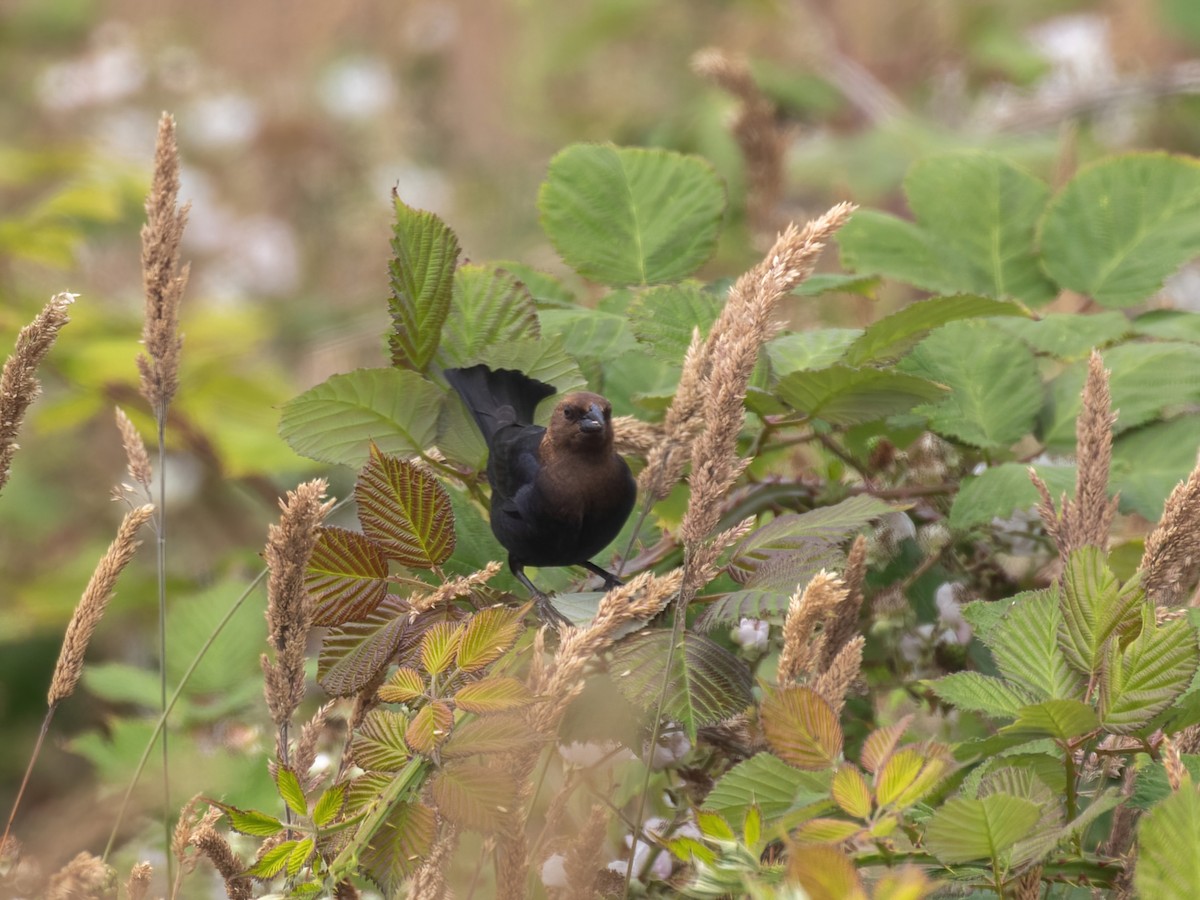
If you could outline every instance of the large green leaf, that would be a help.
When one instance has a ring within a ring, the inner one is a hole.
[[[1037,505],[1039,496],[1028,474],[1029,465],[1017,463],[1005,463],[986,469],[978,475],[964,478],[951,507],[948,523],[953,530],[965,530],[982,525],[988,525],[995,519],[1007,519],[1016,511],[1029,509]],[[1076,466],[1044,465],[1040,464],[1033,467],[1056,499],[1064,492],[1073,493],[1076,477]]]
[[[716,244],[725,205],[724,187],[708,163],[698,158],[657,149],[619,148],[610,144],[576,144],[555,155],[537,198],[543,227],[562,258],[584,277],[615,286],[668,282],[687,277],[711,256]]]
[[[1198,652],[1195,629],[1186,620],[1177,620],[1157,628],[1152,610],[1147,607],[1143,612],[1141,632],[1124,650],[1110,649],[1101,684],[1101,717],[1106,731],[1122,734],[1132,734],[1145,726],[1189,687],[1196,672],[1200,656]]]
[[[914,164],[903,184],[916,225],[879,213],[857,213],[838,236],[844,263],[856,271],[888,275],[932,291],[974,293],[995,297],[1013,297],[1032,304],[1045,303],[1057,293],[1040,270],[1033,248],[1035,225],[1050,192],[1044,183],[995,154],[974,152],[933,155]]]
[[[934,430],[982,448],[1006,448],[1031,431],[1036,417],[1043,404],[1043,388],[1033,355],[1023,342],[985,322],[967,321],[946,325],[930,334],[900,364],[901,370],[945,385],[951,390],[940,402],[917,410],[926,414]]]
[[[1200,380],[1194,375],[1200,368],[1200,346],[1188,342],[1126,343],[1104,351],[1104,365],[1111,373],[1109,381],[1113,408],[1120,411],[1113,429],[1117,435],[1157,418],[1188,409],[1200,402]],[[1081,361],[1068,369],[1052,382],[1042,424],[1044,442],[1053,449],[1071,449],[1074,445],[1076,420],[1081,408],[1081,393],[1087,369],[1086,361]]]
[[[363,621],[351,623],[331,630],[325,636],[318,660],[318,681],[326,692],[336,697],[351,696],[372,680],[390,661],[402,639],[409,622],[409,611],[406,602],[399,597],[389,596]]]
[[[847,350],[843,361],[855,366],[872,361],[900,357],[932,330],[954,321],[987,317],[1030,317],[1030,312],[1018,303],[973,295],[956,295],[930,298],[913,303],[873,323]]]
[[[1178,483],[1186,479],[1196,464],[1197,451],[1200,446],[1200,417],[1190,415],[1166,422],[1155,422],[1121,435],[1114,443],[1112,455],[1112,488],[1120,492],[1122,510],[1139,514],[1150,522],[1158,521],[1162,514],[1165,500]]]
[[[1023,708],[1013,723],[1001,729],[1000,734],[1026,738],[1037,737],[1049,737],[1056,740],[1064,741],[1087,734],[1099,728],[1100,722],[1095,710],[1088,704],[1078,700],[1053,699]]]
[[[1193,900],[1200,895],[1200,855],[1195,851],[1200,844],[1200,792],[1190,783],[1173,793],[1142,817],[1138,830],[1138,852],[1133,881],[1139,896],[1159,900]]]
[[[1038,229],[1045,270],[1062,286],[1090,296],[1103,306],[1128,307],[1148,298],[1183,264],[1200,253],[1200,165],[1193,159],[1161,153],[1146,153],[1106,159],[1082,169],[1048,205]]]
[[[615,646],[611,670],[615,683],[629,700],[647,709],[655,708],[665,683],[666,696],[662,711],[665,716],[680,723],[693,739],[698,728],[725,720],[743,711],[753,702],[751,673],[743,661],[704,635],[687,632],[682,637],[681,645],[671,652],[672,633],[668,631],[645,631],[630,636]]]
[[[566,351],[578,359],[600,360],[606,362],[631,350],[637,349],[637,343],[631,330],[627,317],[586,307],[579,306],[574,308],[543,310],[540,316],[545,333],[560,336]]]
[[[1122,587],[1107,566],[1103,551],[1093,546],[1086,546],[1073,552],[1068,560],[1062,583],[1063,601],[1059,643],[1068,661],[1082,675],[1089,678],[1100,671],[1105,645],[1117,629],[1138,622],[1138,605],[1144,601],[1144,595],[1134,580]]]
[[[1033,700],[1028,693],[1001,679],[974,672],[966,671],[950,674],[929,683],[929,687],[943,700],[961,709],[983,712],[993,717],[1015,717],[1021,708],[1030,704]]]
[[[691,342],[694,330],[699,329],[701,336],[705,336],[716,319],[723,305],[722,298],[694,283],[687,282],[679,284],[660,285],[638,293],[629,308],[628,316],[634,335],[658,358],[677,365],[681,363]]]
[[[544,339],[535,341],[526,339],[491,345],[481,350],[479,361],[494,369],[507,368],[522,371],[530,377],[553,385],[561,394],[585,388],[586,382],[575,359],[566,351],[561,336],[549,335]],[[552,405],[544,404],[542,416],[548,418]]]
[[[408,566],[430,568],[440,565],[452,554],[456,541],[452,508],[446,491],[428,471],[405,460],[381,454],[373,445],[369,462],[360,473],[354,492],[364,533],[379,544],[388,557]]]
[[[401,802],[395,804],[366,847],[359,851],[358,860],[365,874],[378,886],[385,896],[398,896],[404,882],[428,857],[436,834],[436,820],[434,811],[424,804],[417,802]]]
[[[434,442],[442,391],[415,372],[393,369],[361,369],[347,374],[336,375],[284,404],[279,433],[297,453],[319,461],[359,467],[367,460],[372,441],[384,452],[395,455],[416,455]]]
[[[704,807],[739,819],[751,806],[757,806],[768,821],[772,821],[795,807],[807,805],[828,798],[829,774],[806,772],[789,765],[771,753],[761,752],[733,767],[719,779],[705,798]]]
[[[501,769],[473,761],[459,761],[438,768],[431,781],[431,791],[440,814],[452,823],[469,830],[492,831],[500,827],[516,802],[516,790],[511,776]]]
[[[1058,591],[1050,590],[1022,594],[1003,602],[1009,607],[993,628],[980,634],[980,638],[991,650],[998,669],[1009,683],[1030,692],[1035,699],[1082,699],[1084,690],[1080,677],[1072,670],[1058,644],[1062,618]]]
[[[1121,312],[1107,314],[1120,316],[1132,329],[1135,334],[1166,340],[1200,343],[1200,313],[1173,309],[1155,309],[1137,316],[1130,324]]]
[[[1032,801],[1003,793],[993,793],[981,799],[958,797],[950,798],[931,818],[926,828],[925,843],[930,852],[944,863],[954,864],[980,860],[1000,861],[1007,851],[1027,834],[1040,818],[1040,807]]]
[[[388,563],[381,547],[363,534],[336,527],[322,527],[319,532],[305,575],[305,585],[315,603],[313,624],[320,626],[332,626],[363,618],[378,606],[386,594],[387,587]]]
[[[1130,333],[1130,323],[1125,315],[1119,312],[1103,312],[1094,314],[1062,313],[1049,314],[1038,320],[1014,318],[997,319],[995,323],[999,328],[1020,338],[1036,352],[1050,355],[1061,359],[1072,360],[1087,357],[1093,348],[1102,348],[1121,339]]]
[[[392,256],[389,267],[392,296],[388,302],[393,321],[393,332],[388,336],[393,366],[424,371],[437,349],[442,327],[451,305],[451,286],[459,250],[457,237],[442,220],[432,213],[412,209],[395,196],[396,223],[393,227]]]
[[[926,379],[889,369],[855,368],[838,364],[823,369],[793,372],[780,379],[775,388],[778,398],[809,418],[822,420],[839,425],[849,425],[872,421],[908,411],[915,405],[940,398],[946,392],[943,387]]]
[[[477,362],[482,349],[495,344],[524,339],[537,339],[540,335],[537,313],[533,299],[523,284],[507,271],[467,264],[457,269],[454,274],[451,306],[442,329],[438,360],[443,367],[465,366]]]
[[[862,329],[834,328],[825,328],[802,332],[784,334],[768,342],[765,347],[773,375],[778,378],[793,372],[826,368],[842,360],[848,348],[863,335]]]
[[[408,762],[412,754],[403,738],[409,722],[405,716],[388,710],[376,709],[368,713],[361,726],[354,731],[351,740],[351,747],[355,764],[362,769],[380,772],[400,772]]]

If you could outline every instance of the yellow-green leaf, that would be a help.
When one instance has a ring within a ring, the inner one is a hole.
[[[761,708],[761,718],[766,739],[781,759],[801,769],[815,770],[830,767],[841,757],[843,735],[835,713],[826,700],[814,691],[804,686],[791,686],[769,693]]]
[[[453,712],[447,704],[441,701],[434,701],[421,709],[413,718],[405,733],[405,740],[408,745],[418,752],[428,756],[448,737],[453,723]]]
[[[438,622],[426,631],[422,637],[420,648],[422,665],[429,674],[436,675],[446,670],[453,660],[463,630],[462,626],[447,622]]]
[[[858,768],[845,762],[834,775],[831,788],[832,796],[841,809],[850,815],[860,819],[869,817],[871,810],[871,793],[866,781]]]
[[[377,694],[380,701],[387,703],[404,703],[422,696],[426,686],[420,671],[410,667],[401,667],[378,689]]]
[[[492,715],[456,725],[449,739],[441,748],[441,758],[448,759],[478,754],[489,754],[510,752],[529,746],[539,739],[523,718],[515,715]]]
[[[525,706],[532,702],[533,695],[525,684],[517,679],[509,676],[492,676],[463,686],[454,696],[455,705],[460,709],[469,712],[483,714],[507,711]]]
[[[277,771],[276,782],[279,794],[291,810],[299,816],[306,817],[308,813],[307,804],[304,792],[295,773],[290,769],[284,766],[280,766]]]
[[[314,842],[312,838],[306,838],[296,843],[286,862],[286,869],[287,873],[290,877],[294,877],[298,874],[313,851],[314,846]]]
[[[370,459],[359,475],[354,492],[364,533],[380,544],[387,555],[403,565],[424,568],[440,565],[450,557],[456,543],[452,508],[446,491],[428,471],[406,460],[385,455],[373,444]]]
[[[321,827],[332,821],[340,812],[345,800],[346,784],[338,784],[332,786],[323,792],[315,804],[312,817],[315,825]]]
[[[514,644],[521,631],[521,621],[526,609],[498,606],[482,610],[473,615],[467,624],[458,646],[457,665],[464,671],[476,671],[495,661]]]
[[[407,764],[411,756],[405,737],[408,721],[404,715],[384,709],[377,709],[370,712],[360,728],[351,737],[352,754],[357,765],[366,770],[385,772],[398,772]]]

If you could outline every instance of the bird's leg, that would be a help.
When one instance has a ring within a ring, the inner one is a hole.
[[[621,580],[601,567],[589,561],[584,561],[581,565],[592,573],[601,577],[604,581],[605,591],[609,591],[616,587],[624,585]]]
[[[524,572],[523,566],[514,562],[510,556],[509,567],[513,574],[530,592],[534,600],[536,610],[540,619],[549,624],[574,626],[573,622],[553,606],[549,596],[536,587]]]

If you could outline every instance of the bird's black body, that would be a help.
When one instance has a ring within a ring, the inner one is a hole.
[[[586,392],[570,394],[557,405],[548,428],[532,424],[536,406],[556,389],[517,371],[478,366],[445,370],[446,379],[462,398],[480,428],[489,449],[487,472],[492,489],[491,528],[499,541],[508,551],[510,568],[541,602],[546,598],[524,575],[523,566],[582,566],[604,577],[607,589],[621,582],[589,560],[615,538],[633,509],[637,487],[626,463],[613,449],[611,406],[602,396]]]

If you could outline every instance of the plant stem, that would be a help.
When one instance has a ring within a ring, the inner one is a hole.
[[[3,835],[0,839],[0,851],[3,851],[8,842],[12,826],[35,764],[38,758],[51,721],[57,707],[56,703],[48,708],[20,786],[16,795]]]
[[[166,600],[166,497],[165,440],[166,402],[156,405],[158,452],[159,498],[157,516],[157,582],[159,619],[160,693],[162,716],[164,723],[168,712],[167,683]],[[171,817],[168,736],[164,727],[161,737],[164,847],[167,870],[167,884],[173,884],[173,859],[171,851]]]

